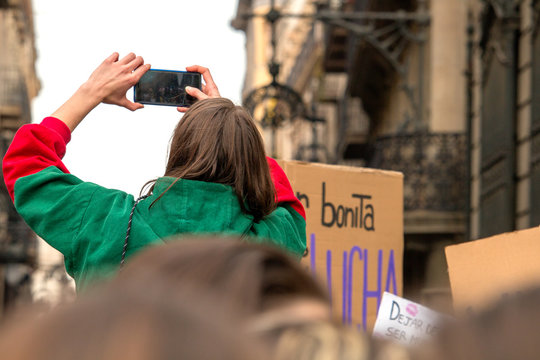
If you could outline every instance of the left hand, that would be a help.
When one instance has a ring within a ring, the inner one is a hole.
[[[194,87],[186,87],[186,93],[192,96],[198,100],[201,100],[209,98],[217,98],[221,97],[218,89],[213,79],[209,69],[205,67],[197,65],[187,66],[186,70],[190,72],[197,72],[201,74],[205,83],[202,86],[202,91]],[[186,112],[190,108],[184,107],[178,107],[177,110],[182,113]]]

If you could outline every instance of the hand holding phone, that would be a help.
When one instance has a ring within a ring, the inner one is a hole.
[[[198,65],[187,66],[186,69],[189,72],[196,72],[201,74],[203,78],[205,83],[202,85],[202,89],[190,88],[187,90],[189,94],[199,100],[210,98],[217,98],[221,97],[221,96],[217,87],[208,68]],[[178,107],[177,110],[182,113],[187,111],[189,107]]]
[[[188,94],[185,90],[186,86],[202,90],[201,74],[198,72],[192,72],[168,70],[151,69],[145,73],[134,87],[134,101],[138,103],[154,105],[160,105],[181,107],[186,108],[192,105],[198,99]]]

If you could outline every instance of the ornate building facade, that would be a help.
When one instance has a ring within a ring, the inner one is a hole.
[[[472,110],[470,116],[472,138],[471,142],[472,168],[471,236],[475,238],[540,225],[540,99],[540,41],[539,30],[540,2],[535,0],[515,1],[490,0],[471,6],[471,52],[470,56],[472,77],[471,90]]]
[[[271,152],[278,157],[397,170],[404,173],[405,238],[404,283],[405,295],[435,307],[448,305],[449,290],[444,251],[446,245],[540,224],[540,116],[536,110],[540,84],[540,47],[537,35],[540,1],[486,0],[358,0],[313,2],[304,0],[275,1],[239,0],[237,15],[232,24],[246,33],[247,67],[243,98],[250,102],[261,87],[270,82],[268,62],[281,64],[276,82],[292,89],[301,96],[305,109],[301,116],[280,121],[272,130],[263,130]],[[271,99],[273,95],[253,106],[255,119],[268,124],[268,114],[279,113],[279,101]]]

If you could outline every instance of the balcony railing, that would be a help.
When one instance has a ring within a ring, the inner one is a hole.
[[[374,154],[369,164],[370,167],[399,171],[404,173],[404,205],[405,211],[422,210],[452,212],[464,212],[466,208],[468,183],[466,178],[467,154],[465,133],[416,133],[381,137],[376,141]]]

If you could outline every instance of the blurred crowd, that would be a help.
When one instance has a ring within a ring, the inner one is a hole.
[[[333,318],[326,289],[294,259],[276,247],[246,242],[234,237],[219,238],[205,237],[185,239],[149,248],[129,262],[117,276],[79,294],[76,300],[47,311],[35,307],[18,311],[2,323],[0,334],[0,353],[3,359],[105,359],[226,359],[312,360],[321,359],[419,359],[464,359],[537,359],[540,355],[540,343],[536,339],[540,325],[540,291],[533,290],[506,297],[490,309],[453,320],[433,340],[406,348],[348,327]]]

